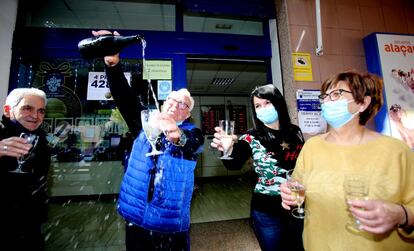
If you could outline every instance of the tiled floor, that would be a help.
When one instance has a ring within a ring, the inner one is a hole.
[[[196,182],[198,189],[195,190],[191,208],[191,223],[198,223],[219,221],[237,219],[248,218],[250,210],[251,191],[252,189],[251,184],[244,179],[240,178],[230,178],[226,180],[206,181]]]
[[[228,180],[212,181],[203,181],[197,182],[198,189],[195,190],[191,210],[191,250],[195,251],[214,250],[259,250],[257,242],[247,219],[249,215],[249,204],[251,196],[251,183],[241,178],[232,178]],[[55,202],[50,204],[49,220],[44,227],[47,249],[51,251],[64,251],[68,250],[87,251],[97,250],[114,251],[125,250],[124,241],[124,222],[116,211],[116,198],[95,200]]]

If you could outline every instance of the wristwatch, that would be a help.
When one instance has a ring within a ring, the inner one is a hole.
[[[179,129],[180,133],[180,136],[178,142],[175,144],[174,145],[182,147],[186,144],[187,140],[187,137],[183,130]]]

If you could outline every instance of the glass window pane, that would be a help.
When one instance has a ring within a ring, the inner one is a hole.
[[[129,149],[133,142],[126,124],[112,100],[104,98],[100,100],[88,100],[88,86],[92,83],[89,77],[89,72],[104,73],[103,60],[89,61],[79,59],[61,58],[53,59],[40,59],[35,62],[20,62],[18,87],[27,87],[27,83],[46,92],[48,100],[45,119],[42,127],[47,134],[49,144],[52,148],[52,161],[50,169],[50,185],[49,189],[51,197],[65,196],[96,195],[115,194],[119,192],[120,184],[124,172],[122,164],[124,157],[125,150]],[[135,87],[142,82],[142,60],[128,59],[123,59],[124,71],[131,73],[131,84]],[[101,83],[97,82],[98,89]]]

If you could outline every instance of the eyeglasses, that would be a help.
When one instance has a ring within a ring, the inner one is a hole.
[[[190,106],[183,101],[179,101],[173,98],[169,97],[168,98],[167,100],[171,102],[171,101],[178,104],[178,108],[181,110],[185,110],[186,108],[190,108],[188,107]]]
[[[339,99],[343,94],[344,93],[348,93],[353,94],[351,93],[353,92],[342,89],[332,90],[329,94],[322,94],[318,96],[319,99],[322,104],[328,96],[331,101],[335,101]]]

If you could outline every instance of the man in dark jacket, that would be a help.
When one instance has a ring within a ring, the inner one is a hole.
[[[8,96],[3,107],[3,114],[0,126],[0,188],[2,192],[0,215],[1,228],[3,229],[1,236],[1,245],[7,250],[44,250],[44,238],[41,232],[41,224],[46,221],[47,209],[46,179],[50,162],[49,152],[45,132],[38,127],[42,124],[45,114],[46,96],[43,91],[33,88],[19,88],[13,90]],[[26,139],[19,137],[23,133],[29,133],[38,136],[37,143],[29,144]],[[22,165],[22,173],[13,172],[17,166],[17,159],[22,156],[26,160]]]

